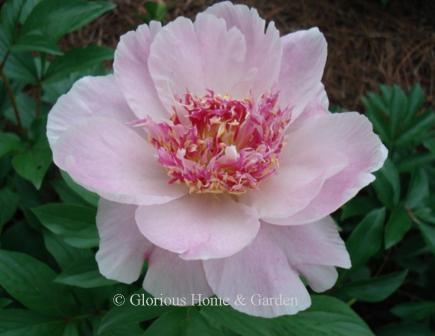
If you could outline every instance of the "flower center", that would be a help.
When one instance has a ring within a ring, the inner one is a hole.
[[[166,170],[171,179],[169,183],[183,183],[187,185],[190,193],[222,193],[241,194],[250,189],[255,189],[258,183],[275,172],[278,167],[278,159],[283,143],[285,129],[290,120],[290,112],[277,107],[278,94],[263,95],[256,103],[250,98],[240,100],[232,99],[227,96],[219,96],[210,91],[200,98],[187,92],[184,96],[176,98],[178,105],[174,106],[174,112],[169,122],[156,123],[148,118],[144,125],[148,133],[150,142],[157,150],[158,161]]]

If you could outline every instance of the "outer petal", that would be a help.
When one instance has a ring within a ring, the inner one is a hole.
[[[150,293],[155,297],[170,298],[175,305],[192,305],[198,303],[199,296],[206,297],[212,296],[213,294],[205,278],[205,274],[203,269],[202,262],[198,260],[191,260],[187,261],[182,259],[176,254],[156,247],[148,260],[148,270],[145,277],[143,285],[145,290]],[[176,299],[180,299],[178,302]]]
[[[374,177],[371,173],[379,169],[387,157],[387,151],[377,135],[373,133],[372,126],[366,117],[355,112],[328,114],[308,119],[303,125],[288,135],[289,146],[293,146],[300,151],[310,148],[314,148],[320,153],[329,149],[333,148],[347,158],[347,166],[338,173],[326,180],[317,196],[304,208],[287,220],[273,217],[267,218],[267,222],[284,225],[290,224],[301,224],[318,220],[330,214],[353,197],[364,187],[373,181]]]
[[[228,1],[224,1],[213,5],[204,12],[225,19],[228,28],[235,27],[241,31],[245,37],[247,49],[247,55],[244,66],[247,70],[245,74],[249,74],[246,79],[246,83],[241,83],[241,87],[250,82],[250,88],[251,92],[255,97],[269,91],[276,82],[279,74],[281,64],[282,50],[281,40],[279,36],[279,32],[272,21],[266,28],[265,20],[260,17],[256,9],[243,5],[235,5]]]
[[[295,32],[282,37],[283,51],[278,87],[280,103],[281,106],[287,106],[292,109],[292,116],[295,121],[309,102],[312,101],[318,92],[326,61],[327,53],[327,43],[322,33],[316,27],[308,30]]]
[[[316,95],[305,107],[300,115],[297,119],[292,121],[287,130],[287,132],[291,132],[300,127],[303,126],[307,119],[324,114],[329,114],[329,100],[323,84],[319,83]]]
[[[294,314],[309,307],[311,303],[310,297],[305,287],[299,278],[297,272],[292,268],[284,251],[276,243],[264,224],[254,242],[235,255],[227,258],[205,261],[203,262],[207,280],[213,291],[219,297],[225,300],[237,310],[254,316],[271,317],[289,314]],[[270,304],[260,304],[260,299],[269,300]],[[284,300],[281,305],[272,300]]]
[[[68,93],[61,96],[53,107],[48,116],[47,127],[47,135],[50,145],[53,146],[60,136],[71,127],[93,117],[102,117],[114,119],[123,122],[133,121],[135,117],[128,106],[116,83],[113,75],[101,77],[84,77],[77,81]]]
[[[227,30],[225,21],[211,15],[199,14],[194,24],[190,19],[181,17],[165,26],[156,37],[152,45],[148,63],[151,75],[155,83],[159,95],[166,107],[171,110],[175,103],[175,96],[179,96],[189,91],[197,95],[204,94],[208,88],[222,94],[235,94],[234,89],[235,85],[247,76],[243,71],[243,64],[245,59],[246,47],[243,35],[236,29]]]
[[[335,267],[331,266],[318,265],[308,264],[302,264],[297,266],[298,270],[308,282],[309,286],[316,292],[322,292],[328,290],[333,287],[336,282],[338,278],[338,273]]]
[[[132,205],[124,205],[100,199],[97,216],[96,220],[100,238],[100,245],[96,257],[100,272],[107,278],[126,283],[131,283],[138,279],[144,263],[145,257],[152,249],[153,245],[142,236],[138,229],[134,218],[136,206]]]
[[[318,221],[304,225],[288,225],[283,227],[272,225],[266,225],[269,233],[273,236],[273,240],[284,250],[292,265],[312,264],[316,265],[333,266],[337,266],[347,268],[351,267],[350,259],[344,243],[338,233],[337,227],[331,217],[326,217]]]
[[[140,231],[152,242],[160,247],[180,254],[183,259],[205,259],[226,257],[239,251],[254,239],[259,229],[259,222],[255,213],[248,207],[233,201],[228,197],[219,197],[204,195],[189,195],[164,205],[145,206],[139,207],[136,213],[136,218]]]
[[[331,148],[325,150],[320,148],[308,147],[304,149],[300,148],[296,151],[291,142],[282,154],[285,157],[280,162],[280,167],[276,175],[271,177],[260,184],[258,190],[252,191],[240,197],[242,202],[256,209],[260,218],[277,217],[285,218],[305,208],[318,194],[327,179],[335,175],[346,167],[347,163],[346,157]]]
[[[68,129],[52,148],[54,161],[61,169],[66,170],[75,181],[105,198],[116,202],[132,204],[149,204],[164,203],[181,196],[186,192],[181,186],[169,185],[167,177],[157,163],[150,145],[133,130],[125,125],[113,120],[104,118],[89,118],[84,122]]]
[[[236,309],[252,315],[267,317],[273,317],[286,314],[294,314],[310,306],[310,298],[298,275],[303,276],[314,290],[321,291],[328,289],[333,286],[337,278],[337,274],[333,266],[350,267],[350,259],[343,242],[337,233],[337,229],[332,219],[326,218],[321,221],[301,226],[291,226],[281,227],[263,223],[259,233],[253,243],[238,253],[230,257],[216,260],[203,261],[207,279],[212,289],[219,297],[224,298]],[[263,305],[258,303],[258,297],[273,299],[287,299],[289,305],[281,304]],[[246,305],[241,305],[237,295],[244,297]]]
[[[135,31],[131,31],[122,36],[120,41],[116,49],[114,60],[114,71],[116,79],[129,105],[139,118],[143,118],[149,116],[158,121],[169,116],[169,111],[165,110],[159,98],[148,68],[148,59],[150,51],[150,46],[156,34],[160,31],[161,27],[160,23],[152,22],[150,26],[144,25],[139,26]]]

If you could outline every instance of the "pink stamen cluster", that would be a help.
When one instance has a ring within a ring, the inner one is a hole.
[[[174,112],[170,122],[157,123],[149,119],[143,124],[148,132],[150,142],[157,150],[158,161],[167,171],[172,183],[183,183],[188,186],[189,192],[204,193],[224,193],[239,194],[255,188],[260,181],[274,173],[278,167],[278,159],[283,143],[285,129],[290,120],[290,111],[277,108],[277,94],[263,95],[256,104],[250,99],[237,100],[224,96],[217,95],[210,91],[204,96],[198,97],[188,93],[176,101],[180,104],[174,107]]]

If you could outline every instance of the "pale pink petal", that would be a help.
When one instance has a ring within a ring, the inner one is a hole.
[[[329,100],[323,84],[319,83],[318,86],[317,92],[314,97],[305,107],[299,117],[296,118],[296,120],[292,121],[287,130],[287,132],[291,132],[304,125],[305,121],[310,118],[318,116],[324,114],[329,114]]]
[[[205,274],[203,269],[202,262],[198,260],[191,260],[187,261],[182,259],[176,254],[159,248],[155,248],[148,259],[148,269],[143,283],[144,289],[155,297],[160,298],[170,298],[175,305],[191,305],[197,303],[201,295],[204,298],[214,295],[213,294],[205,278]],[[177,298],[184,299],[185,302],[181,301],[177,301]]]
[[[339,236],[334,222],[330,218],[326,218],[321,221],[299,226],[275,226],[263,222],[260,230],[254,242],[235,255],[225,258],[205,261],[203,262],[207,280],[214,293],[219,297],[225,299],[237,310],[253,315],[265,317],[273,317],[288,314],[294,314],[310,306],[310,298],[299,276],[304,277],[315,291],[323,291],[332,287],[337,279],[337,273],[334,266],[350,268],[350,259],[343,242]],[[250,299],[259,297],[271,299],[287,299],[290,305],[275,304],[268,306],[254,304]],[[238,297],[246,298],[245,305],[238,304]]]
[[[235,309],[251,315],[265,317],[274,317],[289,314],[294,314],[309,307],[311,303],[310,297],[298,274],[291,266],[285,253],[268,232],[263,224],[259,233],[254,241],[237,254],[226,258],[203,261],[207,280],[214,293],[219,297],[226,300]],[[260,298],[273,302],[273,300],[284,300],[282,304],[273,303],[268,305],[258,303]]]
[[[133,130],[127,126],[115,120],[103,118],[90,118],[81,123],[69,128],[52,147],[54,162],[62,169],[66,171],[75,181],[88,189],[97,193],[102,197],[116,202],[134,204],[149,204],[164,203],[181,196],[186,192],[184,187],[169,184],[167,176],[154,157],[154,152],[151,146]]]
[[[61,96],[53,107],[48,116],[47,127],[47,137],[52,147],[62,134],[71,127],[89,118],[96,117],[100,117],[111,118],[123,122],[132,121],[135,117],[126,102],[117,84],[113,75],[98,77],[84,77],[77,81],[68,93]]]
[[[300,31],[295,32],[282,37],[283,51],[278,85],[277,87],[280,94],[280,105],[292,108],[292,114],[293,120],[296,120],[308,103],[314,99],[318,92],[326,61],[327,53],[327,43],[322,33],[316,27],[308,30]]]
[[[251,208],[235,202],[230,197],[203,194],[199,195],[189,195],[166,204],[139,207],[136,213],[136,220],[143,235],[156,245],[163,248],[179,254],[185,259],[200,259],[221,258],[234,254],[250,243],[255,237],[259,228],[259,222],[256,215]]]
[[[347,166],[339,172],[326,180],[317,196],[302,210],[291,216],[288,220],[276,217],[266,218],[267,222],[284,225],[308,223],[323,218],[336,210],[342,205],[352,198],[363,188],[374,180],[373,172],[382,167],[387,155],[387,151],[377,135],[373,133],[372,125],[365,116],[354,112],[345,113],[327,114],[307,119],[304,124],[293,132],[288,133],[288,146],[293,146],[296,152],[292,155],[297,155],[297,151],[302,152],[310,148],[315,148],[319,155],[328,155],[328,150],[333,149],[347,158]]]
[[[242,202],[257,209],[260,218],[279,217],[287,217],[303,209],[317,196],[326,180],[344,169],[347,164],[347,159],[332,148],[319,150],[321,148],[309,147],[305,148],[296,152],[292,143],[288,143],[287,147],[282,154],[284,160],[280,160],[280,167],[276,174],[259,184],[258,190],[253,190],[239,197]]]
[[[229,29],[223,19],[219,19],[214,16],[201,13],[196,18],[194,25],[202,55],[204,78],[205,88],[214,90],[217,93],[224,94],[228,94],[234,97],[246,98],[247,90],[241,91],[237,88],[246,77],[244,66],[246,55],[246,43],[243,35],[238,29],[234,28]]]
[[[206,94],[206,90],[213,90],[219,94],[237,94],[234,87],[246,77],[243,66],[245,60],[246,46],[243,35],[236,29],[227,29],[225,21],[211,15],[199,14],[194,24],[190,19],[181,17],[165,26],[156,37],[152,45],[148,62],[150,71],[160,97],[167,108],[172,110],[175,103],[175,96],[181,96],[188,91],[198,95]]]
[[[128,103],[131,108],[140,119],[149,116],[158,121],[170,117],[170,111],[165,110],[159,98],[148,68],[148,59],[150,51],[150,47],[156,34],[160,31],[161,27],[160,23],[152,22],[150,26],[146,25],[140,25],[135,31],[131,31],[122,36],[116,50],[114,60],[114,71],[115,77]]]
[[[266,225],[268,230],[269,234],[273,235],[273,240],[284,250],[292,265],[311,264],[329,266],[337,266],[347,268],[351,267],[350,259],[344,243],[338,233],[337,226],[331,217],[326,217],[321,220],[303,225],[293,225],[289,222],[285,227],[273,225]]]
[[[202,64],[200,47],[193,24],[188,18],[180,17],[175,20],[164,27],[156,37],[151,47],[148,63],[151,76],[155,84],[158,94],[166,108],[170,109],[175,103],[174,94],[180,95],[189,91],[200,95],[204,90],[204,77],[202,69]]]
[[[138,230],[134,217],[136,206],[132,205],[125,205],[100,199],[96,221],[100,239],[99,251],[96,254],[96,258],[100,272],[107,278],[126,283],[131,283],[138,279],[144,263],[146,254],[150,252],[153,246]]]
[[[228,1],[224,1],[213,5],[206,10],[205,13],[212,14],[219,18],[223,18],[226,22],[228,29],[235,27],[242,32],[246,41],[246,60],[244,66],[246,70],[247,77],[245,82],[240,84],[240,88],[248,86],[253,96],[255,97],[271,90],[272,86],[276,83],[281,66],[282,46],[279,32],[275,27],[274,23],[270,22],[267,26],[265,20],[260,17],[256,9],[240,4],[235,5]]]
[[[297,269],[307,281],[309,286],[316,292],[323,292],[332,288],[336,282],[338,278],[338,273],[335,267],[331,266],[318,265],[310,264],[301,264],[297,265]]]

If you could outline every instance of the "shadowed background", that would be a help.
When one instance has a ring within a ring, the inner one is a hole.
[[[425,90],[428,97],[427,103],[433,102],[435,91],[434,75],[435,71],[435,1],[383,0],[337,0],[333,1],[323,0],[249,0],[235,2],[248,4],[257,8],[261,16],[268,20],[273,20],[283,35],[298,29],[318,26],[326,36],[328,43],[328,57],[324,80],[331,104],[341,106],[351,110],[361,109],[361,96],[368,91],[376,91],[379,83],[398,84],[404,89],[419,81]],[[97,44],[115,47],[121,35],[142,23],[146,14],[145,0],[116,0],[117,8],[81,30],[69,35],[63,42],[65,47],[76,47],[91,44]],[[196,0],[186,1],[165,1],[169,11],[163,21],[165,23],[180,15],[193,18],[198,12],[218,1]]]

